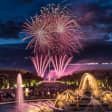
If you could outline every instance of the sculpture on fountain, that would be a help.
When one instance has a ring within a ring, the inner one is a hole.
[[[100,89],[99,88],[98,83],[97,85],[97,81],[94,76],[89,73],[84,73],[81,79],[80,83],[79,88],[75,89],[74,91],[70,90],[67,90],[58,95],[55,103],[55,106],[64,109],[62,108],[67,108],[68,106],[68,111],[71,107],[72,109],[74,108],[72,107],[71,106],[72,103],[72,106],[74,105],[75,110],[82,108],[81,104],[82,105],[86,105],[83,107],[88,107],[84,109],[87,110],[92,110],[96,111],[96,108],[98,111],[98,109],[102,112],[104,112],[103,105],[106,104],[109,106],[109,109],[112,109],[112,92],[110,91],[104,91]],[[67,100],[67,105],[66,103]]]

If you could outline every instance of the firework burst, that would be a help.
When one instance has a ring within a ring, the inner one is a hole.
[[[25,30],[24,28],[24,30],[27,34],[28,36],[24,38],[24,40],[32,38],[27,47],[28,48],[32,48],[33,46],[34,50],[34,53],[37,53],[37,51],[41,51],[42,49],[42,52],[45,52],[47,48],[48,50],[50,47],[49,40],[50,36],[49,29],[50,31],[49,26],[49,18],[46,16],[47,17],[43,16],[36,16],[32,19],[31,20],[33,21],[29,22],[26,22],[24,25]]]
[[[25,33],[26,31],[28,35],[29,36],[24,39],[27,39],[32,38],[28,45],[28,47],[34,47],[34,52],[38,52],[39,50],[43,52],[45,52],[49,50],[52,52],[50,53],[57,51],[55,52],[59,54],[61,52],[66,53],[77,52],[80,45],[81,45],[80,43],[79,28],[80,28],[78,24],[72,15],[70,15],[67,9],[68,8],[62,7],[61,8],[58,4],[57,6],[52,4],[53,5],[49,5],[46,7],[42,7],[41,12],[40,10],[41,14],[39,16],[35,16],[32,20],[31,22],[26,22],[25,25]]]
[[[80,27],[76,20],[75,19],[70,13],[66,7],[60,7],[58,4],[57,6],[53,5],[48,5],[48,7],[46,7],[42,8],[41,13],[44,15],[48,15],[49,13],[50,20],[49,18],[50,22],[50,29],[52,29],[51,32],[52,37],[51,40],[51,45],[53,49],[53,51],[56,51],[56,54],[65,53],[78,52],[79,48],[81,48],[81,38],[80,33],[81,35]]]
[[[78,52],[79,48],[83,47],[82,46],[81,39],[80,33],[81,35],[80,27],[76,20],[75,20],[74,16],[72,16],[66,7],[62,7],[59,5],[55,5],[51,4],[53,5],[49,5],[46,7],[42,7],[40,11],[40,15],[36,16],[33,18],[31,18],[31,21],[26,22],[24,26],[25,29],[23,30],[27,33],[27,37],[24,38],[27,39],[31,39],[31,40],[28,44],[27,48],[34,48],[34,53],[37,55],[37,57],[32,58],[33,63],[37,72],[40,75],[38,76],[44,77],[45,72],[49,63],[47,60],[50,59],[49,60],[51,59],[52,64],[58,76],[58,78],[62,76],[63,76],[65,70],[67,66],[70,62],[72,58],[70,57],[65,56],[73,53],[71,52]],[[43,53],[49,55],[49,57],[45,57],[45,56],[42,55]],[[41,53],[41,57],[38,57],[39,54],[40,55]],[[50,58],[51,54],[52,56],[52,58]]]
[[[59,38],[60,43],[62,51],[61,52],[69,53],[74,52],[78,52],[78,49],[80,45],[80,37],[79,39],[80,35],[78,38],[78,34],[76,37],[77,32],[79,28],[79,26],[75,20],[69,16],[63,15],[61,15],[57,17],[56,22],[56,31],[57,35]]]

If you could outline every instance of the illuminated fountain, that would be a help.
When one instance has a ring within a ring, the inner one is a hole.
[[[76,98],[75,100],[74,92],[71,90],[67,90],[57,96],[55,103],[55,106],[59,108],[64,108],[62,109],[66,108],[67,105],[74,103],[76,103]]]
[[[101,111],[99,112],[104,112],[105,107],[104,109],[103,105],[105,104],[109,106],[109,109],[112,109],[112,92],[110,91],[104,91],[100,89],[99,88],[97,84],[97,82],[94,76],[93,76],[89,73],[84,73],[84,74],[81,79],[81,81],[79,86],[80,87],[74,90],[76,91],[68,90],[67,90],[58,95],[55,102],[55,106],[59,108],[66,109],[69,111],[71,108],[75,110],[80,110],[82,107],[86,107],[82,109],[84,110],[82,111],[86,112],[90,112],[91,111],[96,112],[96,110]]]
[[[96,110],[99,112],[104,112],[104,110],[102,106],[102,103],[98,100],[93,97],[92,98],[91,96],[90,101],[86,108],[85,107],[85,112],[92,112],[90,111],[95,112],[96,112]]]
[[[67,12],[69,11],[64,7],[60,7],[58,4],[57,6],[53,5],[48,5],[47,7],[43,7],[40,12],[40,15],[31,18],[31,21],[26,22],[24,26],[25,28],[24,30],[27,34],[25,38],[26,39],[31,39],[28,44],[27,48],[33,48],[34,53],[33,56],[32,61],[34,65],[37,75],[44,79],[47,77],[48,80],[51,81],[52,77],[56,77],[53,79],[57,79],[63,77],[61,76],[70,75],[65,73],[67,67],[71,60],[71,56],[73,52],[77,53],[82,46],[82,44],[80,40],[82,39],[81,36],[80,26],[79,25],[72,14]],[[23,93],[22,84],[22,79],[20,74],[18,74],[17,81],[17,106],[21,107],[21,112],[53,112],[54,109],[61,108],[63,109],[67,107],[72,104],[76,104],[76,108],[80,107],[79,106],[80,101],[83,97],[87,91],[91,92],[91,96],[95,98],[100,97],[99,95],[100,91],[98,87],[96,79],[90,74],[86,73],[82,76],[79,88],[75,91],[67,90],[57,96],[57,98],[55,102],[50,103],[47,101],[38,101],[34,103],[24,103]],[[52,63],[53,70],[50,70],[48,74],[46,74],[47,72],[48,65]],[[90,104],[100,104],[94,99],[90,99]]]
[[[104,91],[102,94],[101,99],[104,103],[108,103],[108,102],[112,104],[112,92],[110,91]]]
[[[106,91],[102,92],[102,94],[100,98],[101,100],[104,104],[108,104],[109,105],[109,109],[112,109],[112,92],[110,91]]]
[[[91,92],[92,95],[96,97],[98,97],[100,92],[97,82],[94,76],[93,77],[90,73],[86,73],[82,76],[81,81],[79,87],[80,95],[85,95],[83,94],[87,91]]]
[[[81,112],[79,111],[86,112],[96,112],[96,109],[99,112],[103,112],[107,111],[106,109],[108,109],[112,110],[112,92],[110,91],[108,91],[98,90],[98,87],[96,83],[97,83],[96,79],[91,75],[92,74],[86,73],[82,76],[79,88],[78,88],[74,90],[67,90],[57,95],[56,99],[52,100],[38,100],[34,102],[32,101],[28,102],[24,101],[23,93],[22,82],[22,78],[20,72],[17,76],[17,98],[16,100],[17,104],[17,108],[8,112],[55,112],[64,111],[68,112],[72,111],[76,112],[74,111]],[[89,96],[85,93],[88,91],[90,91],[91,95]],[[105,110],[104,106],[102,105],[106,105],[108,106]],[[93,85],[91,84],[90,81],[93,83],[95,84]],[[97,92],[95,91],[97,90],[99,91]],[[97,94],[96,93],[99,93],[99,95]],[[89,98],[89,103],[88,101]],[[82,109],[83,106],[83,111]],[[103,92],[100,92],[101,91]]]
[[[22,107],[20,106],[24,104],[24,95],[23,91],[22,78],[21,74],[19,73],[17,76],[17,86],[16,99],[17,104],[18,108]]]
[[[17,112],[16,111],[19,112],[53,112],[53,108],[55,108],[53,101],[46,101],[42,102],[44,101],[39,101],[36,103],[25,103],[24,100],[24,95],[23,88],[22,77],[20,73],[17,75],[17,87],[16,91],[17,89],[16,94],[16,99],[17,105],[16,110],[13,112]]]

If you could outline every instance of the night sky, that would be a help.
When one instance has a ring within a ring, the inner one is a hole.
[[[85,38],[87,38],[87,43],[91,45],[85,47],[83,51],[82,50],[80,54],[78,54],[75,60],[78,61],[89,58],[92,59],[96,58],[97,59],[101,58],[101,56],[104,56],[104,59],[108,60],[112,60],[111,59],[112,53],[111,55],[112,48],[112,44],[111,46],[112,40],[112,0],[2,0],[4,1],[0,1],[0,67],[3,68],[9,68],[13,69],[14,68],[18,69],[19,68],[31,70],[33,69],[33,65],[32,65],[29,57],[30,55],[29,51],[25,50],[26,43],[22,41],[23,35],[21,32],[23,28],[22,26],[25,21],[31,17],[37,14],[39,14],[40,7],[45,6],[48,4],[53,3],[57,4],[58,3],[65,6],[66,5],[72,12],[76,18],[81,27],[82,30],[85,34]]]
[[[47,6],[45,5],[53,3],[58,4],[58,3],[60,4],[68,7],[72,12],[81,26],[82,30],[86,33],[88,40],[92,40],[92,41],[96,39],[100,39],[103,41],[107,42],[112,40],[112,1],[110,0],[3,0],[5,1],[0,1],[0,38],[15,38],[19,40],[15,41],[17,40],[9,40],[7,41],[2,39],[0,42],[0,44],[6,43],[18,43],[22,42],[20,38],[20,41],[18,38],[22,37],[21,36],[20,32],[23,30],[22,26],[25,21],[31,17],[37,14],[39,14],[39,11],[42,6]]]

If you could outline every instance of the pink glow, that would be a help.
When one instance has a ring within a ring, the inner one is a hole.
[[[81,34],[80,27],[73,15],[70,13],[66,7],[62,7],[59,5],[54,5],[52,4],[45,7],[42,7],[40,11],[40,15],[36,16],[33,18],[31,18],[31,22],[29,21],[26,22],[24,31],[27,33],[27,36],[24,38],[27,39],[31,38],[31,40],[28,45],[27,47],[29,48],[32,47],[34,48],[34,53],[36,56],[32,58],[32,61],[36,70],[38,76],[42,77],[40,78],[45,78],[45,73],[49,63],[51,61],[54,68],[55,73],[50,71],[47,77],[48,80],[55,79],[59,78],[65,75],[65,71],[72,58],[73,57],[68,57],[65,55],[70,55],[74,52],[77,53],[82,46],[81,39]],[[42,56],[40,56],[36,55],[38,54]],[[47,56],[46,55],[46,54],[50,56],[49,57]],[[57,78],[52,78],[55,77]]]
[[[61,56],[55,56],[51,58],[52,64],[54,68],[56,75],[57,78],[59,78],[65,75],[65,73],[64,73],[67,67],[71,61],[72,59],[72,57],[68,57],[65,55]]]
[[[27,48],[32,48],[33,46],[35,55],[37,52],[38,51],[44,52],[49,49],[51,48],[50,45],[49,40],[50,42],[49,38],[51,38],[50,35],[50,31],[48,31],[52,29],[49,29],[49,24],[50,26],[49,22],[50,20],[49,15],[44,16],[46,15],[41,16],[40,14],[40,16],[36,16],[33,18],[31,18],[31,22],[29,21],[25,22],[24,27],[25,29],[24,30],[27,34],[27,36],[23,39],[25,40],[30,39],[32,40],[28,43]]]
[[[39,77],[44,78],[45,77],[45,73],[48,66],[49,62],[48,56],[46,56],[40,55],[42,56],[37,56],[32,58],[32,61],[33,63],[38,76],[41,76]]]
[[[67,67],[71,61],[72,59],[72,57],[67,57],[67,55],[55,56],[54,56],[49,59],[48,56],[46,56],[40,55],[42,56],[37,56],[32,58],[32,61],[34,65],[37,75],[44,79],[45,77],[46,70],[48,66],[49,63],[51,62],[54,69],[55,70],[50,70],[48,74],[47,73],[46,77],[48,81],[55,80],[63,76],[68,75],[70,75],[65,73],[65,72],[67,68]]]
[[[20,73],[17,75],[17,92],[15,93],[17,93],[16,97],[18,109],[24,102],[24,95],[22,85],[22,77]]]
[[[52,55],[52,52],[56,54],[56,53],[60,54],[61,53],[68,53],[66,54],[73,52],[78,52],[78,50],[81,46],[81,38],[80,33],[81,33],[79,24],[77,22],[70,12],[68,12],[67,8],[59,6],[60,5],[48,5],[47,7],[43,7],[40,12],[41,12],[41,14],[32,18],[31,19],[31,23],[30,21],[26,22],[24,26],[25,27],[24,31],[28,34],[27,35],[25,38],[25,40],[31,38],[31,40],[28,45],[27,47],[29,48],[32,47],[34,48],[34,53],[36,53],[36,55],[39,51],[43,53],[48,53],[48,51],[49,49]]]

